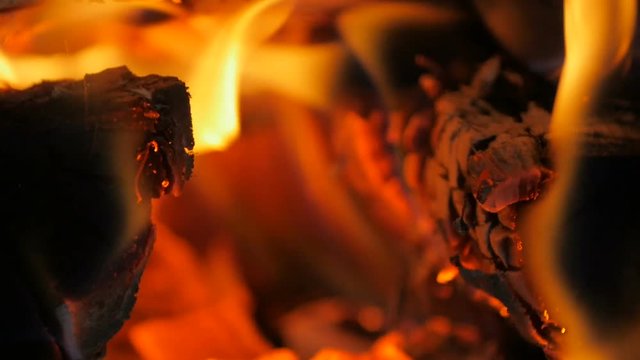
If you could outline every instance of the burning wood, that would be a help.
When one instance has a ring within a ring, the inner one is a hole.
[[[203,358],[421,358],[541,358],[554,353],[568,323],[556,320],[552,302],[542,300],[531,275],[553,272],[523,256],[533,245],[523,234],[523,211],[541,201],[562,172],[552,156],[549,113],[557,88],[552,79],[563,61],[560,2],[513,5],[508,1],[392,2],[329,1],[293,3],[280,0],[233,1],[222,7],[197,1],[135,2],[76,3],[46,2],[10,15],[14,7],[31,1],[0,1],[1,28],[0,80],[17,87],[47,78],[72,77],[123,62],[146,72],[177,74],[189,82],[200,151],[226,149],[203,156],[194,191],[182,203],[157,206],[158,236],[165,241],[150,264],[151,275],[140,293],[149,295],[118,345],[146,359]],[[178,191],[191,174],[193,141],[186,88],[178,79],[155,76],[139,78],[122,68],[88,76],[82,81],[57,81],[0,93],[0,158],[8,171],[2,178],[4,231],[10,240],[0,270],[11,291],[1,304],[14,311],[3,326],[3,341],[27,356],[98,358],[107,342],[128,317],[155,234],[149,219],[151,198]],[[577,220],[567,243],[579,248],[581,238],[590,240],[580,259],[563,254],[576,293],[590,294],[586,309],[600,329],[636,309],[636,298],[623,302],[620,311],[601,311],[600,301],[615,309],[630,283],[637,283],[637,259],[617,260],[614,253],[636,248],[625,243],[608,246],[584,231]],[[640,131],[624,118],[637,119],[637,111],[614,113],[606,107],[607,123],[595,121],[576,131],[583,137],[586,173],[616,170],[615,182],[592,176],[602,184],[615,184],[620,200],[635,190],[623,177],[638,178],[628,165],[638,163]],[[352,106],[345,113],[334,107],[344,94],[333,94],[346,72],[357,62],[370,81],[363,91],[381,99],[357,100],[377,108],[365,117]],[[612,231],[606,215],[596,221],[599,237],[628,238],[624,221],[616,221]],[[239,132],[238,94],[243,73],[243,95],[255,103],[242,109],[243,133],[237,143],[229,143]],[[592,262],[611,268],[622,263],[631,275],[617,276],[614,270],[586,271]],[[580,276],[585,273],[619,278],[609,288]],[[615,210],[624,206],[591,193],[584,197]],[[480,66],[491,54],[508,54],[509,67],[495,57]],[[544,38],[530,28],[544,21]],[[590,188],[590,176],[578,183],[580,191]],[[274,100],[273,89],[292,98]],[[275,343],[293,350],[272,351]],[[300,15],[313,13],[315,25]],[[235,255],[246,279],[240,280]],[[411,83],[410,95],[399,89]],[[233,255],[229,238],[240,251]],[[591,288],[607,290],[600,297]],[[77,32],[78,27],[102,31]]]
[[[409,149],[409,153],[425,158],[424,175],[415,187],[439,223],[440,234],[448,245],[452,263],[457,266],[464,282],[489,294],[504,306],[513,322],[524,337],[543,346],[550,356],[556,352],[558,339],[566,330],[550,317],[545,304],[531,284],[531,276],[541,270],[526,263],[523,253],[528,246],[521,238],[521,214],[547,189],[554,179],[554,169],[548,137],[550,115],[539,103],[531,102],[525,107],[526,101],[504,101],[510,96],[501,92],[520,93],[527,82],[522,76],[502,67],[497,59],[492,59],[482,66],[471,85],[438,97],[434,104],[436,118],[433,124],[428,150]],[[603,161],[590,159],[611,159],[615,165],[618,157],[632,158],[639,153],[640,128],[627,119],[636,118],[630,106],[615,109],[605,106],[599,115],[601,119],[592,120],[576,132],[580,134],[587,165]],[[409,172],[404,175],[415,179],[415,173]],[[576,284],[585,283],[574,278]]]
[[[0,158],[5,171],[0,181],[3,201],[1,213],[6,248],[2,253],[2,277],[9,285],[1,304],[7,311],[2,327],[2,350],[14,349],[26,357],[87,359],[100,357],[108,340],[121,328],[135,301],[137,285],[154,240],[154,229],[150,222],[150,199],[171,192],[177,193],[191,175],[193,164],[193,140],[188,96],[185,85],[178,78],[155,76],[135,77],[127,68],[114,68],[74,81],[45,82],[24,90],[3,90],[0,94]]]

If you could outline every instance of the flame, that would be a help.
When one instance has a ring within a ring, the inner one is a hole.
[[[277,16],[267,18],[270,20],[279,19],[257,31],[252,28],[260,15],[275,7],[289,3],[285,0],[260,0],[251,4],[223,24],[208,45],[189,82],[191,88],[194,128],[199,129],[196,133],[196,142],[207,147],[218,148],[223,147],[231,140],[239,135],[239,125],[238,92],[240,68],[244,57],[255,37],[263,38],[275,31],[284,21],[288,12],[281,13]],[[211,64],[212,59],[219,59],[219,63]],[[211,86],[212,83],[218,83],[218,86]]]
[[[550,136],[554,152],[557,176],[552,189],[543,201],[534,211],[526,233],[530,237],[532,269],[549,269],[549,271],[538,271],[534,275],[547,301],[558,306],[548,310],[553,316],[567,326],[565,351],[569,358],[582,359],[594,359],[609,358],[590,330],[573,295],[569,293],[562,279],[557,257],[557,247],[562,235],[562,221],[576,174],[580,152],[578,130],[592,114],[603,87],[611,74],[621,64],[629,50],[635,29],[636,0],[565,0],[564,9],[566,56],[552,117]]]
[[[80,78],[87,73],[97,72],[109,67],[132,63],[135,70],[145,70],[141,59],[137,59],[128,49],[133,45],[130,41],[124,41],[119,45],[119,39],[131,35],[130,28],[126,26],[127,16],[138,11],[155,11],[174,16],[182,14],[177,7],[158,2],[146,2],[136,1],[123,3],[115,2],[93,3],[75,2],[71,3],[61,0],[50,0],[39,6],[29,8],[1,18],[3,25],[0,29],[3,42],[0,52],[0,80],[15,88],[24,88],[43,80],[54,80],[66,78]],[[79,48],[76,52],[69,49],[69,43]]]
[[[252,61],[260,66],[247,66],[243,73],[247,83],[243,89],[249,93],[258,93],[266,88],[276,91],[316,108],[327,109],[335,102],[340,76],[343,72],[348,56],[347,51],[343,45],[337,42],[327,42],[327,43],[304,45],[276,44],[267,44],[256,49],[252,55]],[[282,74],[287,74],[287,80],[283,81]]]
[[[225,148],[239,133],[238,97],[239,81],[245,56],[283,24],[291,11],[293,2],[289,0],[258,0],[221,5],[208,12],[189,12],[175,2],[142,1],[70,2],[62,0],[48,0],[41,5],[0,15],[0,36],[3,40],[0,50],[0,83],[16,88],[24,88],[41,81],[76,78],[114,66],[126,65],[135,73],[156,73],[176,76],[184,80],[190,88],[195,137],[198,152]],[[159,24],[141,26],[131,19],[142,13],[157,13],[170,19]]]
[[[16,82],[16,78],[12,67],[9,59],[0,51],[0,85],[8,85]]]

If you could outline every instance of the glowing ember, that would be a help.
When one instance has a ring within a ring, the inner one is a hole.
[[[458,268],[452,265],[449,265],[443,269],[438,273],[436,278],[436,282],[440,284],[444,284],[448,283],[452,281],[459,275],[459,271]]]

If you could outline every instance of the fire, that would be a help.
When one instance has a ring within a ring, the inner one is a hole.
[[[605,352],[603,347],[593,335],[573,295],[569,293],[560,275],[557,244],[561,242],[563,217],[578,167],[580,152],[578,130],[591,116],[604,86],[612,73],[624,60],[629,50],[634,33],[637,5],[635,0],[608,1],[604,0],[566,0],[564,6],[566,58],[552,116],[551,137],[558,176],[550,192],[533,213],[528,232],[530,238],[532,269],[550,269],[536,272],[538,282],[548,302],[557,306],[548,310],[566,326],[566,352],[569,358],[589,359],[616,358]]]
[[[80,2],[68,3],[63,1],[51,0],[40,5],[3,15],[0,30],[3,40],[1,51],[4,55],[2,79],[14,88],[23,88],[46,79],[79,78],[88,73],[100,71],[107,67],[117,66],[125,64],[140,70],[144,70],[144,60],[137,58],[128,49],[132,46],[131,42],[121,39],[131,34],[131,27],[126,25],[126,15],[140,11],[154,11],[176,16],[181,16],[178,7],[155,3],[133,2],[129,3],[109,2],[97,4]],[[141,64],[129,65],[136,60]]]
[[[258,31],[253,27],[260,16],[269,10],[287,3],[287,0],[260,0],[250,4],[235,15],[228,19],[218,28],[216,33],[208,44],[204,53],[197,65],[194,73],[188,77],[188,83],[191,88],[194,128],[197,129],[196,142],[202,144],[206,147],[218,148],[223,147],[231,140],[237,137],[239,133],[239,111],[237,102],[240,70],[243,58],[251,43],[267,36],[280,26],[286,18],[287,10],[275,16],[268,17],[270,23],[259,27]],[[212,63],[213,59],[219,63]],[[217,82],[217,86],[210,85]]]
[[[16,83],[15,77],[10,61],[0,51],[0,84],[7,85],[11,83]]]
[[[265,43],[285,22],[293,10],[293,0],[250,0],[195,10],[180,6],[181,1],[87,1],[50,0],[8,15],[0,13],[0,84],[21,89],[43,80],[75,78],[110,67],[126,64],[134,73],[155,73],[173,75],[185,80],[190,89],[196,146],[199,153],[227,148],[240,132],[239,96],[245,85],[253,91],[260,91],[266,86],[313,107],[328,106],[349,50],[370,75],[384,102],[391,109],[399,107],[400,100],[380,52],[388,28],[397,24],[442,26],[458,22],[462,16],[456,12],[413,3],[388,3],[371,5],[342,14],[336,22],[347,48],[338,42],[300,46]],[[607,358],[561,278],[554,247],[562,236],[561,222],[575,176],[580,148],[576,130],[590,117],[604,84],[628,53],[635,28],[636,0],[565,0],[566,59],[555,105],[551,132],[558,176],[550,193],[535,212],[530,223],[531,268],[551,270],[536,272],[538,282],[550,304],[558,304],[544,313],[545,320],[552,316],[567,326],[567,353],[573,358]],[[394,296],[398,275],[389,270],[397,267],[379,237],[353,203],[352,195],[334,178],[326,176],[334,165],[319,134],[321,126],[308,119],[305,111],[293,107],[277,127],[277,139],[285,139],[283,147],[299,173],[304,199],[316,204],[315,215],[322,219],[332,219],[343,232],[355,240],[344,247],[354,253],[375,255],[359,257],[358,267],[366,268],[380,285],[376,292]],[[132,332],[135,346],[150,359],[172,358],[161,353],[161,344],[183,352],[182,343],[196,323],[202,333],[208,333],[232,349],[211,349],[212,344],[190,343],[203,357],[210,353],[236,350],[232,340],[248,342],[241,357],[248,358],[267,352],[271,347],[252,322],[248,289],[234,283],[232,297],[220,299],[209,293],[211,289],[183,289],[189,312],[168,320],[139,326]],[[375,357],[405,359],[400,341],[392,334],[379,340],[372,350]],[[358,315],[361,325],[369,331],[382,330],[385,318],[378,307],[367,307]],[[211,186],[216,173],[201,174],[199,181],[226,202],[227,188]],[[436,283],[448,284],[459,276],[458,267],[448,266],[437,274]],[[175,260],[179,242],[164,233],[166,262]],[[196,264],[195,255],[186,254],[184,261],[171,263],[177,270],[162,277],[161,282],[185,269],[184,264]],[[400,187],[394,183],[392,189],[379,186],[375,189],[392,199]],[[315,358],[343,358],[342,354],[326,351]],[[507,306],[493,299],[502,316],[509,317]],[[165,20],[157,22],[135,18],[160,14]],[[270,358],[291,358],[292,353],[273,353]],[[186,329],[176,337],[176,323]],[[371,170],[366,175],[385,183]],[[233,178],[222,176],[221,184]],[[318,271],[337,272],[330,267]],[[278,202],[274,191],[267,191]]]
[[[216,8],[208,11],[190,12],[175,4],[152,1],[71,2],[52,0],[41,5],[28,8],[3,17],[0,32],[3,42],[0,52],[0,82],[15,88],[24,88],[41,81],[83,77],[87,73],[97,72],[109,67],[126,65],[135,73],[155,73],[173,75],[183,79],[190,88],[197,152],[220,149],[227,146],[239,133],[238,92],[244,57],[283,23],[292,9],[290,0],[259,0]],[[135,23],[131,18],[144,13],[161,15],[171,20],[144,26]]]
[[[249,93],[258,93],[267,87],[271,90],[285,94],[291,98],[319,109],[326,109],[335,103],[340,77],[347,62],[347,52],[343,45],[337,42],[326,42],[328,43],[299,45],[287,44],[266,44],[255,49],[252,54],[252,62],[260,66],[247,66],[242,73],[246,79],[243,90]],[[287,79],[282,79],[282,74],[287,74]]]

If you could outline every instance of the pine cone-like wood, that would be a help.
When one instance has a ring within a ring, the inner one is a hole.
[[[552,346],[554,334],[562,329],[546,316],[544,306],[532,290],[522,271],[524,264],[523,253],[524,245],[518,233],[518,219],[522,205],[537,198],[553,175],[549,162],[548,148],[545,136],[549,121],[549,113],[534,103],[530,103],[524,113],[515,116],[499,111],[490,102],[494,84],[499,80],[508,82],[514,87],[519,87],[523,79],[516,74],[503,73],[499,59],[495,58],[483,64],[470,85],[458,91],[445,93],[435,100],[434,108],[436,116],[430,135],[430,154],[425,161],[424,180],[417,190],[423,194],[431,214],[439,224],[440,234],[448,245],[452,262],[459,269],[462,279],[472,286],[482,290],[502,303],[519,331],[526,338],[545,347]]]
[[[423,143],[421,147],[403,145],[406,152],[404,178],[426,205],[429,213],[438,223],[438,234],[447,245],[451,261],[458,269],[464,283],[484,292],[504,305],[503,313],[508,316],[524,338],[542,347],[552,357],[565,329],[548,316],[547,305],[537,295],[528,275],[545,269],[528,268],[522,253],[527,246],[519,235],[521,215],[552,184],[554,176],[551,151],[547,137],[550,117],[542,97],[527,92],[527,76],[504,68],[497,57],[482,64],[470,85],[432,97],[433,117],[428,127],[423,116],[410,118],[404,134],[410,134],[405,144]],[[576,129],[582,138],[583,154],[588,158],[616,157],[640,154],[640,130],[630,119],[635,118],[629,106],[613,106],[606,102],[597,116],[603,118],[589,120],[583,129]],[[410,131],[419,120],[423,133]],[[425,133],[428,133],[428,147],[424,143]],[[406,166],[412,163],[425,164],[420,166]],[[424,93],[432,92],[428,87]]]

